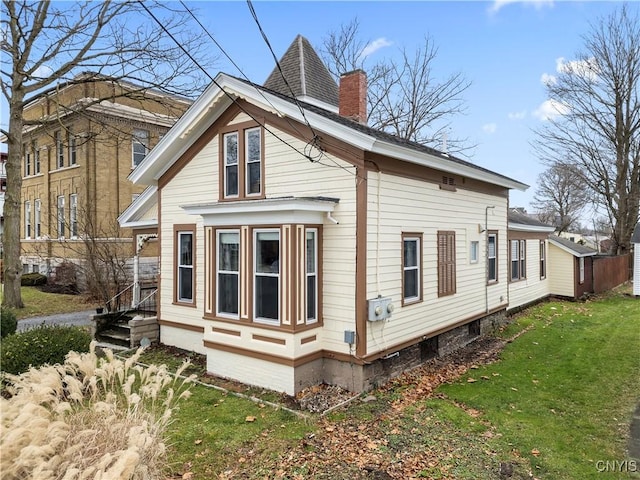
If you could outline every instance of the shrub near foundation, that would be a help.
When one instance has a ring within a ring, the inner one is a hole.
[[[97,358],[94,341],[88,353],[70,352],[64,363],[34,368],[20,375],[5,375],[6,386],[0,401],[0,468],[3,480],[68,480],[97,479],[162,480],[166,461],[163,436],[177,402],[190,394],[187,384],[192,380],[179,377],[189,363],[178,369],[175,376],[164,365],[144,367],[136,364],[143,349],[127,360],[118,359],[107,349],[105,358]]]
[[[10,309],[6,308],[2,308],[0,312],[0,336],[3,338],[7,336],[15,333],[17,329],[17,319],[15,313]]]
[[[46,364],[62,363],[69,351],[82,352],[87,352],[92,338],[89,333],[81,328],[70,326],[42,326],[2,338],[0,344],[0,368],[4,373],[19,374],[26,371],[31,367],[39,367]]]

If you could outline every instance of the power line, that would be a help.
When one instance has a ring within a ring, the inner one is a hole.
[[[217,40],[213,36],[194,14],[184,2],[180,0],[180,3],[183,7],[196,22],[209,38],[213,41],[216,46],[225,56],[231,63],[250,84],[254,86],[255,89],[273,109],[279,113],[281,113],[264,94],[248,77],[241,68],[231,57]],[[290,120],[288,116],[284,115],[283,116],[292,128],[302,137],[305,137]],[[310,129],[312,127],[308,125]]]
[[[291,93],[291,95],[300,111],[307,125],[311,130],[311,131],[315,139],[317,135],[310,124],[301,105],[299,103],[297,98],[283,72],[281,66],[277,57],[271,45],[269,40],[260,23],[252,3],[251,0],[246,0],[250,11],[266,44],[274,59],[276,66],[282,77],[287,87]]]
[[[200,64],[182,45],[174,36],[159,20],[149,9],[143,2],[143,0],[138,0],[143,8],[171,39],[188,57],[199,69],[203,71],[208,78],[234,103],[246,114],[250,117],[260,126],[284,144],[286,145],[302,156],[313,162],[314,160],[310,157],[296,148],[285,140],[281,138],[258,120],[239,103],[235,97],[228,92],[209,74],[207,70],[203,68]]]

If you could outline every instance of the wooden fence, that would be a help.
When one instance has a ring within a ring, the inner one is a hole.
[[[616,256],[597,256],[593,257],[593,285],[594,293],[601,293],[612,289],[630,279],[631,254]]]

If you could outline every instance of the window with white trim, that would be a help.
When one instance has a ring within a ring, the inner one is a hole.
[[[179,231],[177,234],[178,249],[177,256],[177,302],[193,303],[194,270],[193,257],[193,231]]]
[[[546,248],[545,241],[541,239],[540,244],[540,278],[542,279],[546,277]]]
[[[58,238],[64,238],[65,234],[65,213],[64,209],[65,205],[65,197],[62,195],[57,197],[57,228]]]
[[[403,234],[403,249],[402,256],[403,260],[402,264],[403,268],[403,304],[415,303],[421,301],[422,297],[422,284],[421,280],[422,276],[422,248],[421,246],[422,240],[421,236],[409,234]]]
[[[69,204],[70,211],[70,238],[78,238],[78,217],[77,213],[78,205],[78,194],[70,194],[70,206]]]
[[[132,168],[137,167],[143,160],[146,156],[149,150],[149,131],[145,130],[138,129],[134,129],[132,136]]]
[[[238,133],[236,132],[224,134],[224,156],[224,198],[235,197],[239,196],[238,173]]]
[[[469,262],[473,264],[478,263],[479,259],[479,241],[471,241],[470,243],[469,258]]]
[[[526,240],[511,240],[510,245],[511,271],[511,280],[514,281],[521,280],[526,278]]]
[[[579,261],[579,284],[583,284],[585,280],[585,258],[580,256]]]
[[[305,264],[306,284],[306,319],[307,323],[316,323],[318,319],[318,247],[317,242],[318,234],[318,230],[314,228],[312,229],[306,229],[306,243],[305,254],[306,260]]]
[[[37,198],[34,202],[34,215],[35,237],[40,239],[41,235],[41,200]]]
[[[31,205],[30,201],[25,201],[24,205],[25,219],[25,238],[30,239],[31,237]]]
[[[217,230],[217,249],[216,253],[217,263],[217,270],[216,274],[217,286],[217,314],[225,317],[238,318],[239,306],[240,266],[239,258],[240,252],[240,235],[238,230]]]
[[[76,165],[77,163],[77,147],[76,138],[73,134],[69,133],[68,136],[68,150],[69,162],[69,166]]]
[[[487,238],[487,283],[497,282],[498,278],[497,250],[498,246],[498,233],[488,233]]]
[[[40,153],[40,152],[35,142],[34,141],[33,147],[34,167],[34,174],[39,174],[41,170]]]
[[[56,167],[59,169],[64,167],[64,147],[63,142],[62,135],[61,131],[56,131],[54,135],[55,136],[56,156]]]
[[[254,321],[262,323],[279,324],[280,312],[280,230],[254,230]]]
[[[31,152],[28,147],[27,145],[23,145],[24,157],[24,176],[30,176],[31,174]]]

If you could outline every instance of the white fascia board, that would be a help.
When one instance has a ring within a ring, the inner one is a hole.
[[[459,175],[504,187],[524,191],[528,189],[529,185],[488,172],[474,168],[470,166],[439,158],[439,157],[401,146],[378,140],[375,144],[372,150],[373,152],[403,160],[412,163]]]
[[[155,203],[157,203],[157,186],[150,186],[141,193],[122,213],[117,219],[121,227],[128,228],[136,226],[139,227],[138,223],[145,222],[151,222],[153,226],[157,226],[157,219],[153,220],[146,220],[142,221],[134,220],[138,215],[142,214],[150,208]]]
[[[144,220],[140,221],[128,222],[124,224],[120,224],[122,228],[130,228],[134,229],[141,228],[156,228],[158,227],[158,223],[157,219],[153,220]]]
[[[323,224],[325,214],[332,213],[336,205],[336,201],[328,200],[297,198],[285,198],[281,199],[270,199],[250,201],[224,202],[205,204],[185,205],[180,207],[188,214],[202,216],[204,226],[225,226],[242,224],[249,225],[258,225],[268,223],[276,223]]]
[[[306,95],[302,95],[302,96],[297,97],[302,101],[319,107],[334,113],[339,114],[339,107],[320,100],[314,98]]]
[[[202,94],[181,117],[153,149],[147,155],[128,177],[134,184],[145,184],[150,185],[155,184],[158,180],[208,127],[212,123],[212,119],[206,113],[211,107],[217,95],[221,93],[220,88],[213,81]],[[208,125],[202,127],[202,123],[209,121]],[[220,84],[219,78],[223,75],[219,74],[216,81]],[[190,133],[185,135],[186,131]]]
[[[555,231],[555,227],[547,227],[528,225],[508,222],[508,230],[526,232],[550,233],[552,233]]]
[[[593,256],[597,255],[598,252],[579,253],[554,240],[554,239],[550,238],[549,241],[550,243],[564,251],[578,258],[583,257]]]

